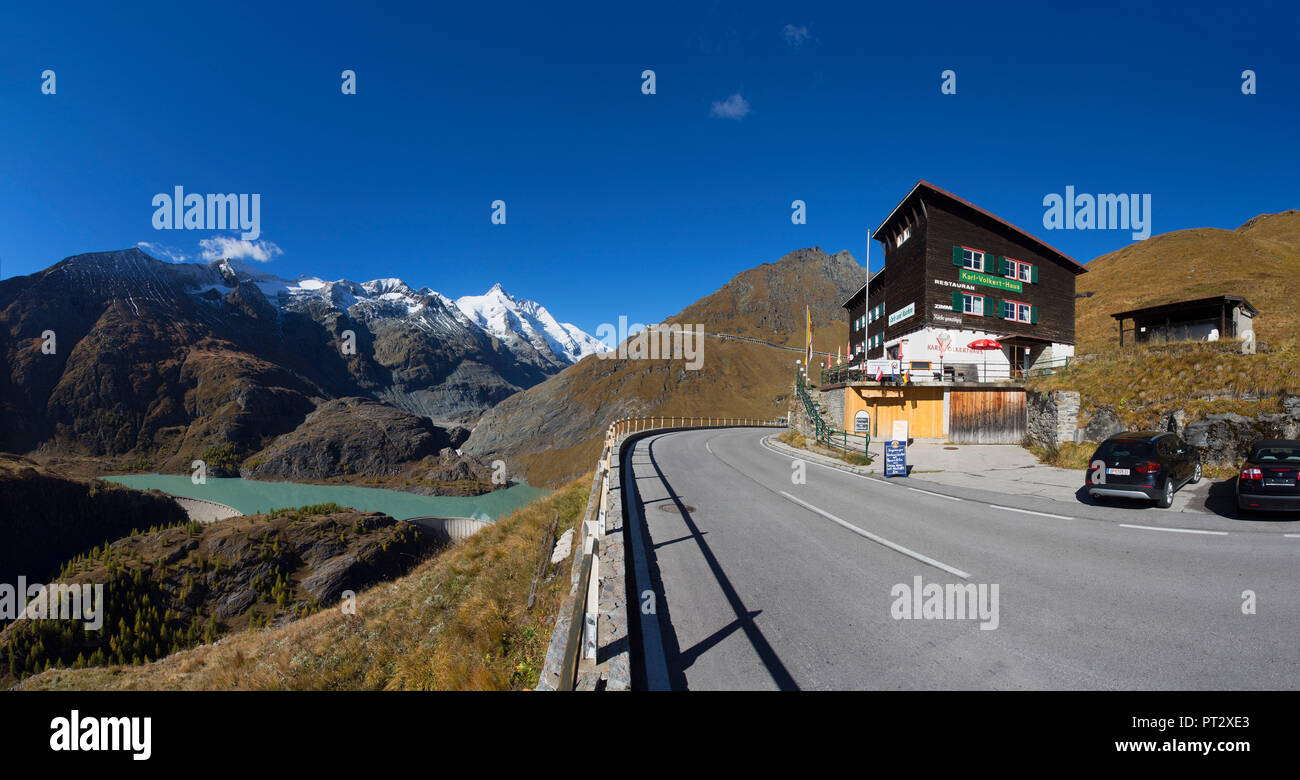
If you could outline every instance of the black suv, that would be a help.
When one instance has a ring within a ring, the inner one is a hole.
[[[1119,433],[1107,439],[1094,452],[1087,470],[1085,489],[1095,499],[1116,497],[1153,500],[1161,509],[1171,506],[1174,492],[1185,484],[1199,482],[1202,475],[1199,453],[1173,433],[1149,431]]]

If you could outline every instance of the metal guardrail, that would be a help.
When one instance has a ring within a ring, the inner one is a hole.
[[[787,426],[784,418],[767,419],[702,416],[653,416],[622,418],[609,424],[583,520],[582,562],[564,650],[557,690],[572,691],[576,686],[579,665],[583,659],[595,660],[597,653],[597,634],[599,611],[599,553],[606,528],[606,509],[610,487],[610,475],[612,460],[628,437],[661,429],[668,430],[687,428]]]
[[[796,392],[804,406],[806,412],[814,427],[815,439],[829,447],[842,449],[848,452],[858,452],[857,441],[861,440],[861,454],[867,455],[870,442],[870,435],[851,433],[831,426],[819,415],[820,404],[811,398],[804,383],[802,373],[796,369],[795,380]],[[855,444],[851,449],[849,445],[851,441]]]
[[[1022,382],[1028,379],[1067,371],[1074,358],[1065,357],[1051,360],[1038,361],[1027,369],[1016,369],[1006,365],[987,366],[976,360],[954,363],[934,362],[929,369],[910,370],[903,364],[893,371],[884,370],[879,381],[881,385],[899,385],[909,381],[980,381],[981,375],[984,381],[1003,381]],[[849,383],[877,382],[877,371],[875,367],[865,369],[859,364],[830,367],[821,371],[821,386]]]

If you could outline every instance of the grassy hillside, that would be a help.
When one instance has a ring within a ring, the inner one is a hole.
[[[1258,216],[1235,230],[1191,229],[1156,236],[1093,260],[1078,283],[1079,297],[1076,310],[1077,354],[1092,356],[1064,373],[1030,381],[1035,390],[1068,389],[1082,393],[1084,422],[1098,405],[1112,408],[1122,423],[1134,427],[1161,426],[1166,414],[1182,410],[1190,421],[1211,413],[1234,412],[1249,415],[1278,412],[1281,393],[1300,393],[1300,346],[1293,328],[1300,313],[1300,211],[1292,210],[1276,214]],[[1117,322],[1109,314],[1145,306],[1221,294],[1243,295],[1261,312],[1254,325],[1257,340],[1265,343],[1257,355],[1241,355],[1232,342],[1159,344],[1119,347]]]
[[[707,335],[700,370],[686,370],[684,360],[647,360],[587,358],[541,384],[503,401],[479,422],[464,450],[477,457],[504,459],[511,474],[523,473],[532,484],[558,484],[590,469],[600,450],[600,439],[608,422],[623,416],[733,416],[761,418],[783,416],[787,411],[795,360],[802,358],[805,305],[812,307],[815,349],[833,351],[847,342],[847,318],[839,305],[866,281],[866,271],[846,252],[830,255],[817,248],[796,251],[778,260],[740,273],[713,294],[687,307],[664,324],[703,325]],[[721,334],[753,338],[796,348],[792,351],[765,345],[720,338]]]
[[[1118,344],[1118,326],[1111,313],[1180,300],[1224,294],[1244,295],[1261,313],[1255,324],[1256,339],[1269,342],[1294,339],[1293,326],[1300,309],[1300,211],[1291,210],[1277,214],[1258,216],[1235,230],[1201,228],[1161,234],[1095,259],[1087,264],[1088,272],[1079,277],[1077,290],[1082,296],[1076,306],[1077,353],[1111,352]]]
[[[562,562],[539,586],[533,609],[526,609],[529,590],[549,525],[558,516],[557,534],[579,525],[588,497],[590,475],[520,509],[466,541],[415,567],[406,575],[359,593],[354,616],[333,607],[276,628],[238,631],[219,642],[176,653],[146,665],[54,670],[24,680],[22,689],[294,689],[344,690],[365,689],[522,689],[536,685],[561,598],[569,589],[569,561]]]

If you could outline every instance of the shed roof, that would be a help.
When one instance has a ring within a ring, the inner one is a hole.
[[[1210,306],[1231,304],[1245,308],[1254,316],[1258,315],[1258,310],[1243,297],[1234,295],[1220,295],[1204,298],[1178,301],[1115,313],[1109,316],[1118,320],[1132,318],[1136,316],[1152,316],[1172,314],[1182,310],[1200,308]]]

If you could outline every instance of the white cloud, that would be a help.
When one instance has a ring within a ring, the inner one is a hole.
[[[806,26],[798,26],[791,24],[786,24],[782,31],[782,36],[786,43],[792,46],[798,47],[812,40],[812,36]]]
[[[140,241],[137,246],[151,256],[159,259],[163,259],[169,262],[176,263],[186,263],[192,258],[180,249],[152,242]]]
[[[215,236],[199,241],[203,259],[208,261],[224,259],[248,259],[260,262],[267,262],[284,253],[274,242],[262,240],[252,241],[235,238],[231,236]]]
[[[723,101],[712,102],[711,115],[715,117],[739,120],[751,112],[750,104],[739,94],[734,94]]]

